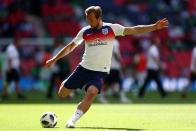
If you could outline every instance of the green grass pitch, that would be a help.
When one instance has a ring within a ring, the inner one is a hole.
[[[0,104],[0,131],[65,131],[69,130],[80,131],[95,131],[105,131],[109,130],[118,131],[192,131],[196,130],[196,104],[94,104],[90,109],[77,123],[75,129],[69,129],[65,128],[65,122],[70,118],[76,107],[76,104]],[[57,113],[58,119],[58,125],[54,128],[47,128],[45,129],[41,127],[39,119],[43,112],[50,111]]]

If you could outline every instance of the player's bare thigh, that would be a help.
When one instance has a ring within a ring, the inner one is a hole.
[[[64,86],[65,81],[64,80],[61,84],[61,85],[58,92],[58,96],[61,97],[65,97],[69,95],[73,90],[74,89],[69,89],[65,87]]]

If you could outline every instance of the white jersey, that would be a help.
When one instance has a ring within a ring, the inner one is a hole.
[[[113,53],[111,61],[111,69],[118,69],[118,71],[121,67],[120,63],[115,57],[116,54],[119,58],[121,56],[120,53],[119,46],[119,42],[115,39],[113,43]]]
[[[99,29],[93,29],[89,26],[87,26],[81,29],[77,35],[73,40],[74,43],[78,45],[85,41],[85,51],[83,55],[82,62],[81,60],[80,65],[87,69],[95,71],[108,72],[110,71],[111,60],[112,56],[113,45],[113,41],[115,38],[115,36],[122,36],[124,31],[124,26],[118,24],[104,23],[103,22],[103,26]]]
[[[14,45],[15,44],[11,44],[7,47],[6,51],[6,55],[7,59],[10,59],[11,61],[11,68],[18,69],[20,65],[19,55],[18,51]]]
[[[195,46],[192,52],[191,64],[190,68],[192,72],[196,72],[196,46]]]
[[[159,59],[159,53],[158,48],[154,45],[150,46],[150,47],[148,51],[148,53],[147,60],[148,58],[147,63],[147,67],[148,69],[157,70],[159,69],[159,63],[157,63],[154,59],[154,57]]]

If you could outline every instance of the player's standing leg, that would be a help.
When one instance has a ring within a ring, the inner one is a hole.
[[[94,86],[92,85],[91,84],[87,90],[86,94],[84,98],[79,104],[76,111],[71,118],[67,121],[66,126],[66,127],[70,128],[74,128],[74,123],[81,118],[84,113],[87,112],[91,105],[94,99],[98,93],[100,91]]]

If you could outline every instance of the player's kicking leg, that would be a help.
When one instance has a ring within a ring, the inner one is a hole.
[[[58,92],[58,96],[61,98],[63,98],[69,95],[73,90],[71,89],[65,88],[64,85],[65,82],[63,81],[61,84],[61,85]]]
[[[79,118],[81,118],[84,113],[87,112],[91,105],[94,99],[98,93],[99,91],[95,86],[91,85],[92,86],[88,86],[90,87],[88,88],[84,98],[79,104],[76,111],[71,118],[67,121],[66,126],[66,127],[70,128],[74,128],[75,127],[74,125],[77,120],[79,120]]]

